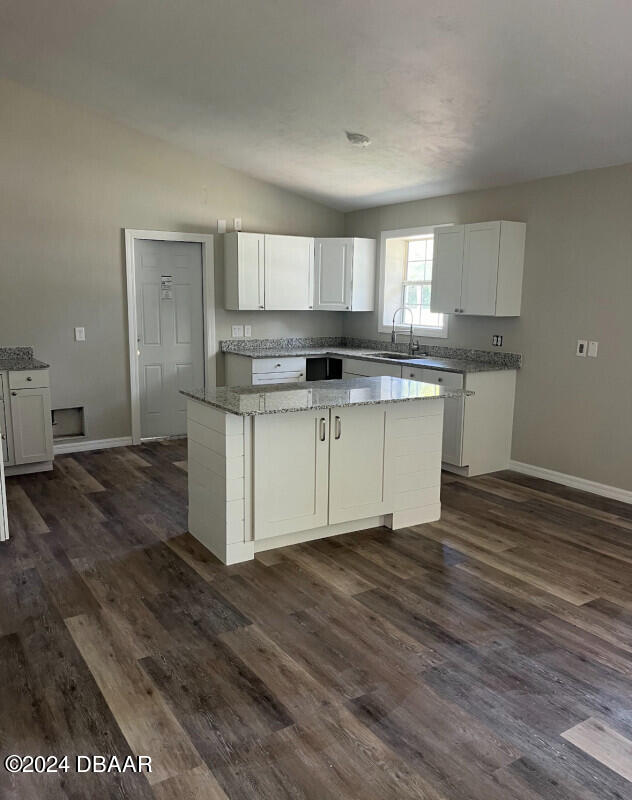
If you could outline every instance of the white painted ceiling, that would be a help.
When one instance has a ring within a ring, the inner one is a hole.
[[[632,0],[199,0],[2,0],[0,7],[0,74],[22,83],[79,102],[145,132],[344,210],[509,183],[582,169],[632,161]],[[351,147],[344,130],[365,132],[373,141],[367,149]]]

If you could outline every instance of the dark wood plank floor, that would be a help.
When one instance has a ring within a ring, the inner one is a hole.
[[[0,798],[249,798],[488,800],[615,800],[632,796],[632,507],[509,472],[468,480],[445,475],[442,522],[396,532],[373,530],[262,554],[254,562],[225,568],[186,532],[186,444],[182,441],[58,457],[53,472],[7,480],[11,541],[0,546],[0,743],[3,753],[151,755],[152,775],[54,774],[12,776],[0,767]]]

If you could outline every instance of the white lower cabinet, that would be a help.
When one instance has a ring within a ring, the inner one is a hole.
[[[239,386],[288,383],[300,383],[306,381],[306,361],[305,357],[269,358],[255,359],[237,354],[227,353],[225,357],[225,385],[230,386]]]
[[[2,436],[2,454],[5,467],[10,474],[43,469],[50,469],[53,456],[53,444],[49,374],[47,369],[25,371],[12,371],[0,373],[0,432]]]
[[[33,389],[20,389],[11,391],[10,401],[14,451],[14,460],[16,464],[27,464],[48,461],[52,460],[52,433],[50,392],[48,388],[35,388]]]
[[[349,409],[342,408],[331,411],[330,459],[329,476],[329,520],[330,524],[382,514],[384,510],[384,460],[385,438],[385,412],[383,406],[367,406]]]
[[[319,527],[327,524],[328,504],[329,410],[260,416],[254,420],[254,539],[261,539]]]

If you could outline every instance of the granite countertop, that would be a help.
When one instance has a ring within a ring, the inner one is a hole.
[[[387,376],[365,378],[361,377],[339,380],[328,380],[290,384],[235,387],[221,387],[207,392],[203,390],[187,392],[183,390],[182,394],[228,413],[244,416],[293,412],[312,409],[322,409],[436,399],[469,395],[473,392],[447,389],[433,384]]]
[[[0,371],[15,371],[44,369],[50,367],[48,364],[33,358],[33,347],[0,347]]]
[[[500,354],[490,353],[489,360],[485,360],[485,351],[471,351],[455,348],[441,348],[455,354],[455,358],[429,353],[423,356],[412,356],[405,359],[374,356],[374,352],[397,352],[383,342],[376,342],[370,347],[301,345],[286,347],[253,346],[242,341],[222,341],[222,351],[254,359],[267,358],[300,357],[327,357],[350,358],[388,364],[399,364],[403,366],[419,367],[442,371],[454,372],[463,374],[467,373],[519,369],[521,357],[517,354],[505,353]],[[440,349],[435,346],[428,346],[428,349]],[[426,351],[426,347],[422,345],[422,352]],[[466,357],[470,354],[477,357]]]

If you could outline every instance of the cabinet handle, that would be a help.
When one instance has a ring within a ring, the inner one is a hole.
[[[464,313],[464,309],[462,308],[460,308],[459,311],[460,313]]]
[[[335,439],[337,440],[341,438],[341,419],[339,416],[335,416]]]
[[[27,376],[26,380],[28,381],[32,381],[32,376]]]
[[[442,383],[443,382],[443,378],[438,378],[437,381],[438,383]]]
[[[259,305],[259,309],[263,309],[264,307],[263,305]]]
[[[320,420],[320,442],[324,442],[326,438],[326,430],[325,419],[323,416]]]
[[[12,396],[17,396],[17,392],[13,391],[11,392]]]
[[[275,363],[275,367],[281,367],[281,363],[277,363],[276,365]]]

